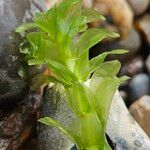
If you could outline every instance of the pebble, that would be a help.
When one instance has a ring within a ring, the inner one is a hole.
[[[150,54],[147,58],[145,63],[146,67],[147,70],[150,75]]]
[[[93,0],[83,0],[83,4],[85,8],[92,8],[93,4]]]
[[[132,8],[135,15],[136,16],[143,14],[147,9],[149,6],[150,1],[148,0],[128,0],[129,3],[131,7]]]
[[[149,137],[150,137],[150,118],[149,120],[150,116],[150,96],[146,95],[144,96],[143,96],[138,100],[131,105],[129,109],[130,112],[133,117],[138,123]]]
[[[127,75],[131,77],[137,74],[142,72],[144,69],[144,64],[143,60],[141,56],[138,56],[136,57],[132,59],[131,58],[131,62],[130,60],[129,62],[124,64],[121,69],[120,74],[123,75]]]
[[[131,104],[132,103],[144,95],[146,95],[150,94],[150,79],[148,75],[143,73],[141,73],[136,75],[131,79],[131,81],[129,83],[129,101],[130,99],[129,103]]]
[[[114,145],[114,149],[117,150],[149,150],[150,148],[150,142],[149,138],[130,114],[123,101],[120,95],[116,92],[113,98],[109,112],[109,115],[108,120],[106,133],[107,133]],[[150,116],[148,119],[149,120]]]
[[[136,30],[135,28],[132,28],[126,38],[120,41],[120,47],[124,48],[125,49],[129,50],[129,54],[131,55],[132,54],[133,55],[138,52],[139,49],[141,45],[141,39],[139,34]]]
[[[146,15],[137,21],[136,26],[139,31],[144,35],[145,40],[150,48],[150,15],[146,14],[148,15]]]
[[[94,0],[94,4],[93,5],[95,9],[104,15],[107,16],[109,15],[112,16],[114,23],[118,28],[120,32],[122,38],[125,38],[128,34],[132,27],[133,23],[133,14],[132,10],[129,5],[127,1],[125,0]]]

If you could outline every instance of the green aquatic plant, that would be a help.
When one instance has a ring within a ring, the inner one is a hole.
[[[35,29],[26,34],[26,41],[21,46],[21,52],[27,55],[29,65],[46,65],[51,71],[51,76],[46,75],[41,77],[41,81],[48,83],[50,82],[61,83],[64,87],[66,94],[68,106],[75,116],[75,118],[72,123],[65,126],[61,125],[61,123],[48,117],[39,119],[39,121],[45,124],[57,127],[69,137],[76,145],[79,150],[109,150],[111,149],[106,139],[105,134],[106,127],[109,109],[113,95],[123,81],[127,80],[129,78],[125,76],[120,78],[115,75],[117,75],[121,65],[118,60],[104,62],[105,58],[110,54],[123,54],[127,52],[126,50],[114,50],[103,53],[89,60],[89,49],[96,44],[105,38],[118,38],[119,34],[107,30],[102,28],[87,28],[87,23],[97,20],[105,20],[105,18],[96,11],[89,9],[82,9],[82,0],[64,0],[64,1],[45,12],[40,12],[36,13],[33,19],[33,23],[26,23],[17,28],[15,32],[23,32],[26,30],[34,28]],[[90,77],[90,82],[88,87],[85,83]]]

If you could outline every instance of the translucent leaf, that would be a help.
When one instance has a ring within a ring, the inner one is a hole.
[[[97,20],[101,20],[104,21],[105,19],[105,17],[103,16],[98,12],[92,9],[84,9],[82,12],[82,14],[86,16],[86,23],[92,22]]]
[[[123,76],[119,78],[119,83],[121,84],[125,81],[130,79],[131,78],[127,76]]]
[[[78,82],[77,77],[65,66],[55,61],[49,60],[48,61],[44,60],[32,59],[34,60],[30,60],[28,61],[29,65],[45,64],[53,71],[51,72],[55,74],[53,75],[59,80],[60,80],[65,83],[69,83],[67,84],[70,85],[70,86]]]
[[[96,57],[92,58],[89,62],[89,71],[90,73],[94,72],[105,59],[109,54],[124,54],[128,52],[127,50],[121,49],[116,49],[118,50],[114,50],[106,52],[105,52],[101,54]]]
[[[103,62],[100,66],[99,64],[99,68],[94,72],[94,76],[100,77],[98,76],[103,77],[113,77],[117,75],[120,69],[121,65],[121,63],[117,60],[113,60],[115,61],[108,61],[104,63]]]
[[[72,17],[73,17],[80,14],[81,10],[82,2],[82,0],[65,0],[58,6],[58,10],[60,13],[62,18],[64,18],[68,20],[68,21],[72,19]]]
[[[74,72],[78,78],[79,79],[82,81],[85,81],[88,76],[89,76],[88,72],[87,72],[89,64],[89,59],[88,52],[86,51],[81,55],[80,56],[76,61],[75,65]]]
[[[59,23],[61,19],[62,20],[66,22],[68,26],[67,26],[66,30],[69,36],[73,37],[73,36],[78,34],[79,32],[83,31],[84,28],[85,30],[86,22],[86,17],[82,15],[81,14],[82,0],[76,0],[72,1],[64,1],[62,2],[62,6],[58,6],[60,7],[58,8],[60,13],[61,18],[59,19]],[[82,31],[81,29],[82,26]]]
[[[81,137],[76,133],[69,129],[65,127],[56,121],[48,117],[44,117],[46,118],[42,118],[38,120],[40,122],[49,126],[53,126],[56,127],[69,137],[71,141],[72,140],[75,144],[76,143],[79,149],[80,150],[82,150],[83,145]]]
[[[45,34],[46,33],[40,32],[32,32],[27,35],[27,38],[31,45],[30,53],[30,57],[31,56],[40,60],[47,60],[51,59],[53,60],[57,60],[57,61],[62,63],[62,60],[60,59],[59,52],[57,49],[56,45],[51,41],[50,37]]]
[[[107,37],[115,38],[119,37],[119,34],[118,34],[114,32],[109,31],[105,29],[92,28],[87,30],[82,34],[81,35],[78,41],[76,47],[77,45],[77,55],[79,56],[90,48],[102,40]]]
[[[60,79],[59,81],[57,78],[56,78],[52,76],[45,75],[41,74],[39,74],[32,79],[31,90],[33,90],[33,91],[40,87],[41,86],[45,84],[47,84],[51,82],[54,83],[58,83],[58,82],[62,84],[67,87],[68,85],[69,87],[68,83],[64,82],[62,82],[64,81]]]
[[[102,123],[104,127],[105,129],[106,127],[106,126],[108,115],[109,110],[112,99],[113,96],[116,91],[121,83],[128,79],[127,77],[119,78],[115,77],[101,77],[93,76],[91,80],[90,89],[95,93],[96,97],[96,99],[92,102],[97,112],[98,116]]]
[[[105,130],[104,130],[100,120],[99,119],[95,111],[91,109],[89,112],[90,113],[83,114],[85,115],[80,116],[73,121],[69,127],[71,129],[75,132],[79,134],[82,139],[84,145],[83,149],[87,149],[94,148],[94,147],[100,149],[104,149],[104,147],[109,147],[109,146],[106,140],[105,135]],[[89,94],[90,96],[90,93]]]
[[[87,98],[86,93],[84,89],[84,86],[80,84],[74,84],[74,86],[70,88],[66,88],[66,92],[69,105],[74,113],[77,115],[82,115],[88,112],[89,110],[89,104]]]
[[[91,102],[95,108],[97,112],[98,116],[102,123],[105,129],[106,126],[108,114],[112,98],[114,94],[118,88],[121,83],[128,79],[128,77],[124,76],[126,77],[117,78],[116,76],[121,66],[119,61],[107,61],[109,62],[102,63],[96,70],[93,75],[91,79],[90,88],[93,92],[95,94],[96,98]]]
[[[80,32],[82,31],[82,32],[87,28],[86,23],[86,17],[84,16],[77,16],[73,18],[72,19],[70,24],[70,28],[69,31],[70,29],[69,33],[72,35],[75,35]]]
[[[94,145],[99,145],[101,142],[102,135],[101,132],[102,134],[102,129],[101,124],[98,117],[97,118],[97,114],[94,112],[92,112],[87,114],[82,118],[80,119],[81,129],[81,133],[82,137],[86,142],[86,148],[89,147],[93,146]]]
[[[51,37],[53,39],[55,39],[57,35],[57,27],[58,29],[57,21],[58,17],[56,16],[58,16],[58,12],[56,6],[55,7],[46,12],[40,12],[36,13],[35,18],[34,16],[33,20],[38,27],[39,28],[43,30],[48,33]]]

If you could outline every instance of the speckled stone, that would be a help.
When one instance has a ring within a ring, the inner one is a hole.
[[[10,102],[13,106],[16,102],[23,100],[28,91],[27,75],[22,78],[18,75],[18,71],[20,67],[24,67],[25,64],[22,55],[20,55],[19,50],[19,45],[22,41],[19,35],[15,33],[15,28],[21,24],[25,21],[29,21],[33,15],[34,12],[42,9],[43,4],[38,2],[41,0],[36,1],[36,2],[29,0],[1,0],[0,3],[0,107],[6,105],[6,106],[10,104]]]

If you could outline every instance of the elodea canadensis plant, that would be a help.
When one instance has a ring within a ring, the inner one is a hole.
[[[105,134],[106,127],[109,109],[113,95],[123,81],[127,80],[129,78],[125,76],[119,78],[116,76],[121,66],[120,62],[116,60],[103,62],[108,54],[122,54],[128,52],[125,50],[114,50],[102,53],[96,57],[89,60],[89,48],[90,48],[105,38],[119,38],[118,34],[102,28],[93,28],[87,29],[87,23],[97,20],[104,20],[104,17],[94,10],[88,9],[82,9],[82,0],[64,0],[64,1],[45,12],[36,13],[33,19],[33,23],[27,23],[22,25],[15,30],[18,32],[23,32],[28,29],[35,28],[34,32],[30,32],[26,34],[26,41],[30,45],[20,51],[27,55],[29,65],[38,65],[44,64],[52,71],[51,76],[43,76],[43,80],[47,82],[47,83],[52,82],[60,83],[64,86],[67,98],[68,106],[75,116],[75,118],[70,125],[64,126],[59,122],[48,117],[42,118],[39,121],[47,125],[58,127],[63,132],[74,142],[79,150],[109,150],[111,149],[106,139]],[[90,77],[90,84],[88,87],[84,84]]]

